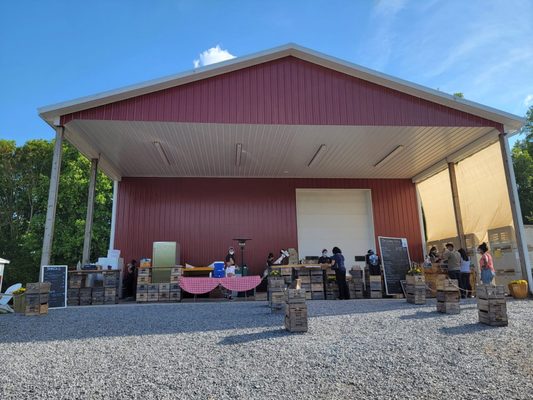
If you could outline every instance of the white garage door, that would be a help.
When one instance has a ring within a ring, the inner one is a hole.
[[[345,257],[347,270],[354,264],[354,256],[365,255],[369,249],[374,249],[375,245],[373,224],[371,195],[370,190],[354,189],[296,189],[298,241],[299,258],[310,256],[320,256],[322,248],[327,248],[329,253],[334,246],[340,247]]]

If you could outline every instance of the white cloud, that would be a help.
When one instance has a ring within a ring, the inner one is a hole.
[[[221,49],[220,45],[216,45],[216,46],[208,49],[199,54],[199,58],[192,61],[195,69],[201,66],[204,66],[216,63],[235,58],[235,56],[231,54],[228,50]]]
[[[533,94],[528,94],[525,98],[523,102],[526,107],[533,105]]]

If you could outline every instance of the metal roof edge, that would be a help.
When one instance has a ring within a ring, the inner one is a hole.
[[[38,108],[39,115],[46,121],[50,123],[54,117],[154,92],[219,75],[288,56],[292,56],[365,80],[436,103],[488,119],[503,124],[505,130],[511,135],[517,132],[525,123],[525,119],[516,115],[472,101],[464,99],[408,81],[389,75],[292,43],[288,43],[280,46],[259,52],[176,74],[92,95]]]

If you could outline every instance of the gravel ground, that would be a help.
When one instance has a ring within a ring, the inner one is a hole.
[[[292,335],[283,329],[283,315],[271,313],[265,302],[156,304],[79,307],[50,311],[49,316],[29,317],[14,315],[0,316],[0,399],[294,399],[416,398],[433,399],[533,399],[533,301],[508,301],[509,327],[496,328],[478,324],[475,300],[463,301],[461,315],[445,315],[436,313],[434,300],[423,306],[408,305],[404,300],[309,301],[309,333]]]

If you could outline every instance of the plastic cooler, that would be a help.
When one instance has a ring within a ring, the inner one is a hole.
[[[216,262],[213,264],[214,268],[212,276],[216,278],[220,278],[225,276],[224,263],[225,262]]]

